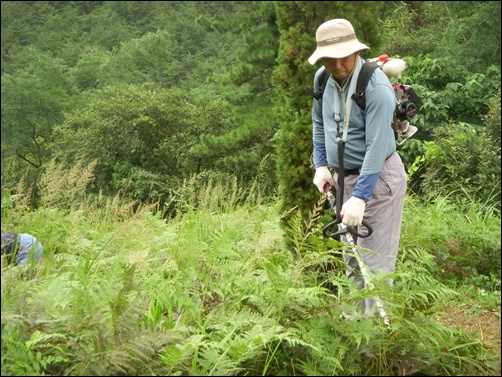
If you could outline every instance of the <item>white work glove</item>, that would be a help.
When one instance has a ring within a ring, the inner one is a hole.
[[[342,217],[342,223],[348,226],[359,226],[362,222],[366,204],[366,202],[362,199],[353,196],[346,201],[343,205],[340,213]]]
[[[315,176],[314,177],[313,182],[317,187],[321,193],[325,193],[329,188],[330,187],[335,185],[333,177],[327,166],[322,166],[324,167],[320,167],[316,168]]]

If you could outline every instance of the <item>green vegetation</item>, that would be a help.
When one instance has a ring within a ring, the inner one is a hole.
[[[15,268],[2,262],[2,375],[405,375],[417,371],[431,375],[484,375],[501,372],[483,341],[436,319],[450,303],[480,311],[500,310],[501,249],[500,240],[500,83],[500,2],[440,2],[140,1],[1,1],[2,139],[2,231],[29,232],[42,241],[46,252],[43,264]],[[320,23],[336,16],[352,20],[360,39],[371,47],[367,59],[383,53],[403,58],[408,65],[401,82],[413,86],[419,98],[418,133],[399,150],[410,176],[395,289],[385,289],[385,277],[375,277],[374,291],[357,291],[345,277],[339,255],[340,243],[322,238],[321,229],[333,215],[312,183],[310,97],[304,92],[317,69],[306,62],[315,45],[315,30]],[[390,327],[372,317],[348,322],[342,314],[354,311],[354,303],[376,293],[389,305]]]
[[[293,215],[287,237],[298,247],[291,251],[285,244],[276,203],[265,203],[255,185],[243,188],[234,182],[211,180],[197,187],[195,176],[181,185],[176,202],[177,215],[165,221],[148,207],[135,205],[120,198],[77,196],[92,180],[92,165],[80,165],[67,171],[54,165],[40,182],[42,195],[38,209],[26,207],[30,190],[17,188],[26,195],[2,193],[2,225],[40,235],[45,248],[44,263],[19,267],[2,264],[2,375],[52,374],[58,375],[396,375],[418,371],[434,375],[489,375],[493,357],[480,339],[437,321],[436,314],[451,300],[464,301],[454,281],[438,271],[449,267],[444,261],[455,257],[455,252],[476,247],[480,239],[500,251],[500,214],[485,211],[474,219],[485,233],[461,239],[462,248],[455,249],[446,247],[463,235],[447,225],[458,224],[463,214],[445,198],[424,206],[413,198],[408,198],[401,253],[393,290],[386,288],[386,277],[376,278],[374,291],[358,291],[344,275],[336,241],[323,239],[318,228],[325,224],[311,216],[309,233],[303,233],[300,217]],[[491,279],[479,280],[472,273],[468,285],[486,291],[481,303],[488,311],[500,305],[500,266],[495,265],[497,256],[486,254],[483,274]],[[355,310],[355,302],[377,293],[387,305],[391,323],[387,328],[377,317],[348,321],[342,315]],[[458,266],[468,265],[474,270],[478,256],[473,254],[458,260]],[[322,269],[330,263],[333,267],[328,275]]]

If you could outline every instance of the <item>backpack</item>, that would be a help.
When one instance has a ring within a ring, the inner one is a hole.
[[[418,98],[411,86],[398,83],[392,85],[395,93],[397,102],[392,125],[394,132],[396,143],[400,147],[419,129],[408,122],[415,117],[417,110],[416,103],[418,102]],[[362,111],[365,111],[365,89],[374,71],[382,66],[373,61],[366,61],[361,68],[356,85],[355,93],[353,93],[352,98],[356,104],[360,107]],[[318,81],[318,88],[317,93],[307,87],[304,88],[305,91],[317,100],[322,99],[325,87],[329,78],[329,74],[324,67],[323,70],[319,76]]]
[[[365,111],[365,90],[371,76],[376,68],[379,68],[378,64],[371,62],[365,62],[362,66],[358,79],[355,92],[352,96],[352,98],[361,109]],[[319,100],[322,98],[324,91],[326,85],[329,78],[329,74],[324,67],[318,79],[318,91],[316,92],[309,88],[305,86],[304,90],[316,99]]]

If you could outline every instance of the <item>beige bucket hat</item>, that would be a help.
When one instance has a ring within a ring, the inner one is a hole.
[[[308,62],[313,65],[321,58],[325,57],[334,58],[344,58],[358,51],[369,49],[369,47],[359,41],[356,36],[353,26],[347,19],[332,19],[321,24],[316,31],[316,35],[317,47],[313,54],[309,57]]]

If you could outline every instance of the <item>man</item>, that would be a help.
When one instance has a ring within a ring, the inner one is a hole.
[[[26,264],[33,260],[38,263],[43,253],[43,245],[33,236],[26,233],[1,233],[1,255],[6,256],[8,263],[13,263],[17,266]]]
[[[312,111],[313,133],[313,162],[316,169],[313,182],[321,192],[325,192],[332,186],[336,187],[339,169],[344,169],[344,183],[343,203],[340,213],[343,225],[357,227],[364,221],[373,228],[373,233],[367,238],[357,238],[358,252],[364,264],[371,272],[384,274],[394,271],[397,257],[407,179],[403,163],[396,151],[394,132],[391,126],[396,105],[396,99],[391,83],[381,69],[375,69],[366,88],[366,107],[363,112],[351,98],[355,90],[356,82],[364,60],[359,53],[370,48],[358,40],[352,24],[344,19],[332,19],[319,26],[316,33],[317,48],[307,61],[314,66],[320,59],[330,76],[321,99],[313,101]],[[350,269],[347,273],[359,282],[360,289],[371,284],[363,278],[356,258],[349,255],[343,255]],[[363,303],[365,314],[373,313],[375,301],[368,299]],[[318,78],[323,67],[316,72],[314,79],[314,90],[318,89]],[[339,161],[338,147],[343,148],[343,161]]]

